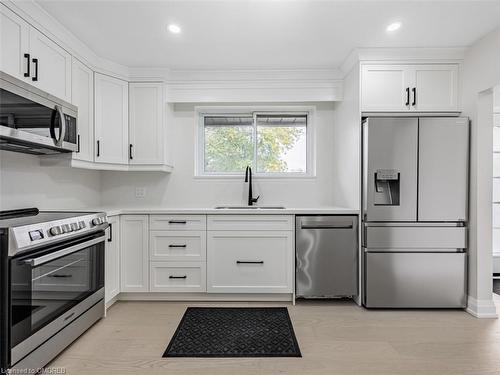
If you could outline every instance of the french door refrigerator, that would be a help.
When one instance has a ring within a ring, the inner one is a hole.
[[[404,117],[400,118],[367,118],[363,123],[362,131],[363,145],[362,239],[363,265],[363,304],[367,307],[394,308],[460,308],[466,306],[467,260],[467,228],[469,121],[463,117]]]

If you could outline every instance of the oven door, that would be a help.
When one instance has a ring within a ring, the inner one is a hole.
[[[14,364],[103,298],[104,276],[104,231],[89,236],[40,250],[19,257],[11,258],[11,327],[10,331],[11,363]]]

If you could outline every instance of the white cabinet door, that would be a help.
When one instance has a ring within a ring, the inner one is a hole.
[[[414,83],[412,86],[412,92],[411,109],[417,111],[444,112],[449,111],[454,112],[458,111],[458,64],[452,64],[446,65],[435,64],[431,65],[414,65]]]
[[[207,291],[217,293],[292,293],[293,287],[294,231],[207,231]]]
[[[95,161],[99,163],[124,164],[128,164],[128,83],[122,80],[95,72],[94,78],[95,90],[94,100],[95,98],[95,130],[96,144]]]
[[[378,111],[397,112],[409,110],[409,94],[411,78],[409,74],[410,71],[407,65],[362,65],[361,88],[361,95],[362,111]]]
[[[160,83],[129,83],[129,136],[130,150],[129,152],[130,164],[163,164],[165,151],[164,146],[163,115],[163,85]]]
[[[4,5],[0,3],[0,42],[1,46],[0,61],[0,70],[17,78],[25,80],[30,79],[24,75],[27,74],[30,58],[24,55],[29,53],[29,25],[22,19]]]
[[[74,159],[92,162],[94,158],[94,152],[93,154],[94,144],[94,84],[93,71],[73,57],[72,68],[72,103],[78,107],[78,116],[77,120],[78,134],[78,151],[73,154]]]
[[[121,252],[120,256],[121,260],[121,292],[145,292],[149,291],[149,278],[148,271],[149,267],[148,244],[148,238],[149,234],[148,227],[148,215],[122,215],[120,218],[120,244]]]
[[[71,102],[71,81],[72,59],[71,55],[65,50],[43,34],[34,28],[30,28],[30,47],[32,76],[31,83],[43,90],[51,94],[68,102]]]
[[[120,229],[119,216],[108,217],[108,221],[110,225],[106,232],[108,236],[105,245],[105,302],[108,302],[119,294],[120,288]]]

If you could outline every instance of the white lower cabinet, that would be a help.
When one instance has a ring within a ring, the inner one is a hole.
[[[107,237],[105,245],[105,302],[107,303],[119,294],[120,290],[120,225],[119,216],[108,217],[109,228],[107,230]]]
[[[207,239],[207,291],[214,293],[293,293],[293,270],[294,238],[293,231],[209,231]]]
[[[150,231],[150,261],[206,261],[206,231]]]
[[[149,292],[149,266],[148,243],[149,236],[148,223],[149,219],[148,215],[122,215],[120,219],[121,269],[120,267],[121,275],[121,292]]]
[[[152,292],[206,292],[206,266],[205,262],[151,262],[150,267],[150,283]]]

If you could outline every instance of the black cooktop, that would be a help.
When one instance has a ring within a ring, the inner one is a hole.
[[[4,211],[0,211],[0,228],[9,228],[40,223],[76,217],[93,213],[94,212],[72,211],[40,211],[35,208],[25,209]]]

